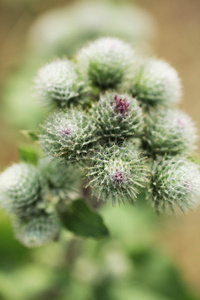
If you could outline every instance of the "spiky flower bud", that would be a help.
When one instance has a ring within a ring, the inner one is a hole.
[[[0,176],[0,203],[5,210],[9,213],[16,214],[19,216],[25,215],[30,217],[31,215],[35,215],[38,206],[40,206],[44,201],[44,196],[46,189],[45,181],[44,180],[35,166],[29,164],[21,163],[19,164],[15,164],[10,167],[3,172]]]
[[[196,147],[194,146],[196,139],[196,130],[193,122],[190,117],[183,112],[179,110],[168,109],[168,110],[162,109],[158,111],[152,111],[149,115],[146,120],[146,130],[144,140],[144,148],[153,154],[164,154],[166,153],[172,155],[180,154],[184,153],[188,154]]]
[[[130,93],[144,104],[148,106],[154,106],[163,105],[167,106],[178,103],[180,99],[181,95],[181,85],[180,80],[177,73],[175,69],[173,68],[167,63],[165,61],[153,59],[144,60],[139,63],[137,68],[135,68],[130,88]]]
[[[67,201],[69,199],[70,193],[77,191],[80,187],[80,183],[81,179],[80,176],[80,170],[74,168],[74,164],[73,166],[68,164],[64,161],[57,158],[47,157],[46,157],[39,160],[39,169],[46,180],[48,185],[48,190],[49,190],[52,197],[58,199],[58,201],[61,200]]]
[[[60,229],[60,224],[57,216],[54,212],[50,214],[42,214],[38,216],[33,218],[26,223],[23,222],[19,219],[15,219],[13,223],[15,231],[16,237],[18,239],[26,246],[29,247],[34,247],[41,246],[52,241],[57,239],[59,235]]]
[[[174,157],[172,158],[158,158],[154,163],[152,168],[150,185],[148,190],[147,197],[152,203],[155,208],[158,212],[166,212],[169,208],[175,214],[175,207],[180,208],[184,213],[185,209],[192,208],[200,201],[200,172],[198,166],[188,160],[184,158],[178,157]]]
[[[78,99],[83,90],[83,82],[79,80],[74,66],[72,62],[65,59],[59,59],[52,62],[42,67],[39,71],[35,79],[35,86],[36,92],[40,101],[42,105],[50,105],[55,104],[59,107],[65,107],[72,103],[72,104],[76,104],[78,101]]]
[[[114,145],[105,149],[103,147],[91,158],[92,164],[88,169],[89,186],[91,186],[95,194],[106,202],[111,200],[113,205],[117,203],[125,203],[128,199],[132,204],[136,199],[140,188],[144,186],[144,183],[146,179],[146,173],[144,163],[145,158],[140,155],[138,151],[124,146],[119,147],[114,144]]]
[[[79,71],[83,78],[87,78],[92,85],[101,89],[102,90],[117,88],[123,81],[129,73],[131,64],[134,58],[134,54],[132,49],[129,45],[118,39],[114,38],[101,38],[91,43],[80,51],[77,57]]]
[[[143,120],[142,111],[135,99],[127,95],[122,95],[115,93],[106,93],[105,95],[101,96],[100,100],[92,106],[90,113],[91,117],[94,121],[97,128],[98,134],[104,138],[123,139],[127,137],[134,136],[136,137],[141,134],[143,127]]]
[[[88,118],[88,117],[84,112],[70,109],[71,110],[65,111],[55,112],[50,115],[44,124],[43,127],[40,138],[40,143],[43,149],[48,155],[55,156],[59,156],[64,158],[71,162],[75,161],[79,161],[84,158],[88,151],[89,146],[98,139],[94,134],[95,128]]]

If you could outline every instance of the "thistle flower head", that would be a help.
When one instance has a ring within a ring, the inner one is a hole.
[[[128,199],[132,204],[136,199],[138,194],[146,179],[146,172],[145,168],[144,163],[145,158],[141,156],[138,151],[129,147],[124,146],[118,147],[116,144],[110,147],[105,149],[103,147],[91,158],[92,164],[88,167],[88,171],[89,185],[93,189],[94,193],[98,195],[98,197],[103,199],[105,202],[112,201],[113,205],[117,203],[125,203]]]
[[[83,82],[79,80],[78,76],[75,70],[75,68],[72,62],[65,59],[59,59],[43,66],[39,71],[35,79],[35,89],[37,93],[39,99],[42,105],[50,105],[55,104],[59,107],[65,107],[71,104],[75,104],[78,102],[80,95],[83,91]]]
[[[80,73],[85,79],[85,76],[94,87],[98,87],[102,90],[117,88],[124,80],[130,72],[130,67],[131,63],[134,59],[134,53],[132,49],[129,45],[118,39],[114,38],[101,38],[91,43],[80,51],[77,57],[78,67]]]
[[[74,168],[74,164],[73,166],[66,163],[66,161],[61,160],[57,158],[47,157],[46,157],[39,160],[39,169],[46,180],[48,185],[48,188],[52,197],[57,198],[59,202],[59,200],[63,200],[65,201],[69,199],[70,193],[77,191],[80,186],[80,180],[81,182],[80,174],[80,170]]]
[[[46,189],[46,184],[36,167],[29,164],[22,163],[18,164],[15,164],[5,170],[0,176],[0,203],[5,210],[9,213],[13,213],[18,215],[25,214],[35,214],[35,210],[36,206],[44,202]]]
[[[199,203],[200,199],[200,172],[198,166],[186,159],[176,156],[178,157],[173,157],[159,158],[154,162],[151,173],[151,178],[149,187],[147,197],[152,203],[155,208],[159,212],[166,212],[169,208],[174,214],[176,207],[180,208],[183,212],[187,209],[191,209]]]
[[[196,147],[194,146],[197,136],[195,127],[190,117],[183,112],[179,110],[168,109],[168,110],[162,109],[158,111],[152,111],[149,115],[146,120],[147,124],[146,129],[144,140],[144,145],[151,153],[156,154],[164,154],[166,153],[172,155],[180,154],[184,153],[188,154]]]
[[[144,104],[148,106],[155,106],[162,105],[167,106],[178,103],[180,99],[181,95],[181,85],[180,80],[176,71],[167,63],[165,61],[153,59],[144,60],[138,64],[137,68],[135,68],[132,80],[130,87],[130,93],[140,101]]]
[[[26,246],[29,247],[36,247],[41,246],[54,240],[58,238],[60,230],[60,224],[57,216],[54,212],[50,214],[42,214],[38,216],[33,218],[26,223],[20,221],[20,219],[15,219],[13,224],[15,230],[16,238]]]
[[[90,122],[87,115],[83,112],[76,110],[69,109],[71,110],[65,111],[55,112],[51,114],[43,125],[42,131],[40,137],[40,143],[43,149],[48,155],[55,156],[59,156],[67,159],[67,160],[72,162],[77,160],[81,160],[87,153],[89,147],[97,138],[93,135],[95,129],[94,125]]]
[[[141,135],[143,128],[143,118],[142,111],[135,99],[126,94],[122,95],[115,93],[107,93],[104,95],[102,95],[99,101],[93,105],[90,111],[91,118],[93,119],[95,124],[97,128],[98,134],[104,138],[108,138],[123,139],[127,137]]]
[[[122,117],[127,114],[127,113],[129,110],[129,105],[131,104],[127,103],[127,102],[126,98],[121,96],[118,100],[118,98],[117,93],[114,97],[114,108],[115,112],[121,114]]]
[[[121,171],[117,169],[116,168],[113,174],[113,180],[115,184],[123,184],[121,183],[125,182],[125,177],[126,179],[124,172]]]

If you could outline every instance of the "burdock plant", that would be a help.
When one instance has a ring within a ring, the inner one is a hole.
[[[195,127],[190,117],[175,107],[181,98],[181,84],[177,72],[166,62],[159,60],[138,58],[131,46],[116,38],[101,38],[81,49],[73,61],[61,59],[49,63],[39,70],[34,81],[34,86],[41,105],[47,105],[52,110],[44,121],[38,134],[27,133],[38,141],[44,153],[33,166],[30,162],[15,164],[4,171],[0,177],[0,203],[12,219],[17,238],[27,246],[38,246],[58,238],[62,225],[77,235],[99,237],[108,236],[108,231],[99,215],[88,207],[88,203],[94,207],[96,201],[117,205],[137,202],[137,196],[142,191],[146,193],[146,198],[158,213],[176,212],[178,208],[184,212],[198,204],[200,195],[200,174],[198,166],[189,159],[194,149],[197,136]],[[90,197],[83,187],[88,187],[94,197]]]

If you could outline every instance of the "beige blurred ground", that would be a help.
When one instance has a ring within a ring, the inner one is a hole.
[[[200,0],[140,0],[134,1],[140,5],[152,14],[157,24],[158,35],[155,47],[155,52],[156,56],[167,60],[177,69],[182,79],[184,94],[183,101],[181,105],[184,110],[193,117],[196,123],[200,133],[200,70]],[[26,33],[31,23],[39,14],[48,9],[71,1],[57,0],[58,1],[47,0],[37,0],[33,1],[29,0],[0,0],[0,28],[0,86],[5,77],[14,67],[23,50]],[[196,289],[200,290],[200,207],[198,210],[176,219],[168,219],[164,222],[166,225],[158,238],[158,242],[163,244],[176,260],[180,267],[183,271],[183,275]],[[0,135],[1,148],[0,153],[0,165],[5,166],[16,160],[16,150],[15,139],[11,141],[13,133],[10,129],[5,130],[5,125],[0,123],[1,128]]]
[[[152,14],[156,21],[158,26],[158,37],[156,43],[156,55],[169,61],[178,71],[182,79],[184,95],[181,107],[193,118],[197,125],[200,134],[200,0],[156,0],[152,1],[146,0],[141,0],[137,2]],[[200,209],[176,220],[167,221],[166,230],[161,232],[161,241],[169,250],[175,258],[180,267],[183,271],[184,277],[200,291]],[[200,139],[198,143],[200,148]]]

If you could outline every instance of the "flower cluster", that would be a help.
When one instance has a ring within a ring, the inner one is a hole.
[[[28,163],[21,163],[12,165],[0,175],[0,203],[1,205],[11,217],[16,236],[22,243],[29,247],[41,245],[55,239],[59,236],[60,228],[60,222],[54,206],[54,204],[62,200],[66,201],[69,200],[69,193],[74,190],[79,177],[77,172],[58,160],[47,157],[40,160],[37,166],[34,166]],[[72,178],[74,179],[72,183]]]
[[[130,45],[114,38],[101,38],[80,50],[75,59],[75,67],[78,80],[83,83],[84,89],[88,94],[79,93],[80,104],[77,108],[77,99],[72,102],[69,110],[67,99],[65,103],[65,109],[61,112],[54,112],[52,117],[44,123],[40,140],[41,145],[48,155],[58,155],[64,157],[67,161],[72,163],[73,159],[84,161],[86,171],[89,181],[88,185],[94,190],[98,198],[114,203],[118,202],[135,201],[142,185],[147,188],[148,199],[155,199],[154,193],[157,186],[156,180],[154,176],[156,172],[155,165],[163,165],[162,156],[164,161],[179,155],[176,159],[182,161],[185,156],[190,154],[195,147],[196,135],[196,129],[191,119],[183,112],[174,107],[181,99],[181,84],[177,72],[166,62],[154,59],[139,59]],[[160,203],[170,201],[172,210],[175,204],[179,205],[176,195],[169,201],[159,189]],[[59,80],[60,69],[58,66],[56,75],[54,69],[54,76]],[[188,162],[184,168],[188,168],[188,173],[192,172]],[[154,189],[148,187],[154,178]],[[191,202],[185,192],[185,203]],[[37,81],[41,78],[42,68],[37,77]],[[52,82],[52,90],[56,87],[57,82]],[[63,88],[59,99],[63,99]],[[172,180],[176,185],[176,177]],[[197,182],[192,185],[196,189]],[[162,175],[167,172],[164,168]],[[176,171],[171,174],[176,176]],[[65,81],[67,89],[68,81]]]
[[[195,149],[196,133],[195,126],[189,116],[175,107],[181,97],[181,83],[176,71],[164,61],[153,59],[144,59],[138,58],[131,46],[116,38],[101,38],[81,49],[72,63],[66,59],[61,59],[46,65],[40,69],[35,79],[35,89],[42,105],[49,105],[53,110],[41,126],[39,142],[47,158],[41,159],[37,168],[30,165],[19,165],[13,166],[2,174],[0,179],[2,195],[1,204],[10,213],[16,215],[17,235],[25,244],[39,244],[51,239],[57,235],[55,213],[48,209],[49,203],[67,200],[68,191],[72,191],[80,177],[78,172],[74,177],[73,173],[78,165],[83,174],[86,186],[90,187],[96,198],[114,204],[119,203],[133,202],[137,200],[137,196],[142,190],[146,191],[148,201],[152,203],[157,212],[167,212],[169,208],[174,214],[177,206],[183,211],[194,206],[199,201],[200,193],[200,173],[198,167],[186,157]],[[42,236],[39,243],[37,237]],[[63,161],[58,164],[58,158]],[[45,236],[40,232],[45,232]]]

